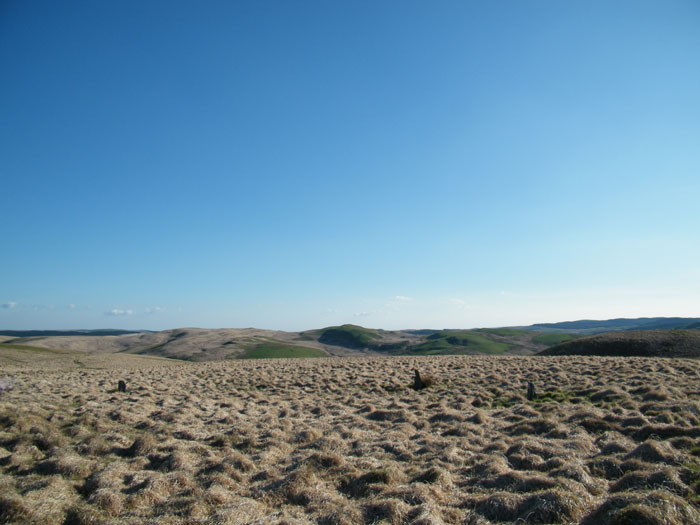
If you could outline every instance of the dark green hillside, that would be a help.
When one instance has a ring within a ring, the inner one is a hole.
[[[341,326],[329,327],[321,330],[318,341],[324,344],[339,346],[355,349],[367,348],[375,341],[381,338],[376,331],[359,326],[350,324],[346,324]]]
[[[541,352],[536,355],[549,356],[575,355],[594,356],[618,356],[665,357],[680,357],[695,358],[700,357],[700,332],[691,330],[652,330],[644,331],[614,332],[585,337],[560,344]]]

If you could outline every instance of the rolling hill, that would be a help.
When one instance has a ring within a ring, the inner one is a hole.
[[[19,339],[11,339],[3,344],[21,344],[52,349],[67,349],[90,354],[115,353],[123,353],[172,358],[191,361],[209,361],[235,358],[253,355],[263,355],[276,352],[286,356],[300,352],[293,348],[296,344],[297,334],[293,333],[253,329],[212,329],[184,328],[157,332],[142,332],[111,336],[64,336],[30,337]],[[330,355],[323,346],[314,341],[308,341],[301,345],[314,355]],[[343,355],[342,348],[337,355]]]
[[[351,324],[347,324],[300,332],[286,332],[251,328],[241,329],[213,329],[185,328],[160,331],[82,330],[60,331],[0,331],[0,347],[10,344],[40,348],[75,351],[89,354],[118,353],[170,358],[192,361],[207,361],[246,358],[342,356],[379,355],[445,355],[468,354],[503,355],[532,355],[550,348],[580,351],[598,343],[592,343],[584,336],[601,332],[624,334],[635,334],[629,329],[641,326],[658,328],[661,334],[656,337],[652,333],[641,338],[656,348],[669,338],[659,329],[667,327],[690,329],[688,337],[699,334],[700,320],[693,318],[643,318],[600,321],[584,320],[560,323],[545,323],[522,327],[484,328],[465,330],[444,329],[394,330],[373,329]],[[618,355],[613,352],[644,352],[641,342],[634,349],[628,345],[625,350],[614,350],[615,343],[605,343],[607,355]],[[635,341],[634,336],[603,339],[598,341],[617,341],[624,346],[626,341]],[[680,340],[672,339],[676,343],[682,346]]]
[[[0,336],[4,336],[16,338],[60,336],[95,336],[122,335],[146,332],[150,332],[146,330],[130,330],[108,329],[93,329],[91,330],[0,330]]]
[[[700,332],[692,330],[650,330],[646,331],[613,332],[590,336],[562,343],[539,353],[538,355],[549,356],[579,355],[588,356],[618,356],[629,357],[633,356],[646,357],[672,357],[695,358],[700,357]]]
[[[616,331],[647,330],[700,329],[700,318],[660,317],[652,318],[622,318],[606,320],[582,320],[554,323],[545,323],[535,324],[521,328],[525,330],[548,332],[558,332],[584,334],[592,334]]]
[[[488,333],[481,333],[477,331],[445,330],[429,335],[424,343],[403,349],[401,353],[413,355],[468,354],[501,354],[510,349],[513,345],[508,343],[496,341],[488,336]]]
[[[141,332],[118,335],[65,335],[41,335],[43,332],[31,331],[30,337],[16,338],[4,336],[0,341],[0,347],[4,344],[27,345],[38,348],[71,350],[90,354],[121,353],[171,358],[192,361],[207,361],[244,358],[385,355],[493,354],[529,355],[547,347],[551,343],[541,339],[541,334],[522,330],[505,329],[449,330],[432,330],[419,332],[378,330],[348,324],[301,332],[288,332],[254,329],[210,329],[186,328],[153,332]],[[551,334],[558,343],[559,335]]]
[[[325,344],[350,348],[359,349],[370,347],[373,343],[381,338],[377,331],[350,324],[346,324],[341,326],[326,328],[320,331],[318,341]]]

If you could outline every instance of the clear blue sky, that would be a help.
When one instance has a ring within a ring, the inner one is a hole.
[[[3,211],[0,223],[0,329],[89,328],[255,327],[298,330],[348,322],[381,328],[498,326],[588,318],[700,315],[700,1],[459,1],[69,2],[8,0],[0,3],[0,173]]]

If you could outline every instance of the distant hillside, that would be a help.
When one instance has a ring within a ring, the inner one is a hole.
[[[700,329],[700,318],[683,318],[675,317],[671,318],[655,317],[653,318],[624,318],[605,320],[583,320],[554,323],[543,323],[535,324],[521,328],[527,330],[557,332],[588,334],[602,333],[616,331],[645,330],[666,330],[689,329]]]
[[[584,352],[584,346],[562,346],[586,340],[585,336],[602,332],[621,334],[632,333],[629,329],[640,326],[659,331],[667,327],[689,329],[691,336],[700,336],[700,318],[642,318],[640,319],[584,320],[560,323],[545,323],[522,327],[480,328],[465,330],[456,329],[382,330],[347,324],[300,332],[286,332],[251,328],[243,329],[214,329],[184,328],[160,331],[96,330],[54,330],[0,331],[0,346],[11,344],[38,348],[77,351],[91,355],[113,353],[135,354],[192,361],[209,361],[229,359],[281,357],[300,357],[380,355],[448,355],[452,354],[531,355],[553,347]],[[645,350],[640,346],[600,350],[610,355],[646,355],[645,352],[655,352],[664,346],[660,342],[651,344],[652,350]],[[645,336],[647,341],[657,341],[651,336]]]
[[[325,328],[320,331],[319,342],[328,345],[341,346],[354,349],[360,349],[369,347],[376,340],[381,339],[376,330],[368,329],[360,326],[349,324]]]
[[[488,328],[469,330],[433,330],[395,331],[366,328],[358,325],[346,324],[302,332],[287,332],[253,329],[211,329],[185,328],[155,332],[133,332],[113,330],[83,331],[27,331],[27,337],[0,336],[0,346],[7,344],[26,345],[48,349],[62,349],[90,354],[125,353],[193,361],[205,361],[247,358],[345,356],[374,354],[397,355],[485,354],[530,355],[574,336],[569,334],[547,333],[509,328]]]
[[[675,357],[696,358],[700,357],[700,332],[692,330],[651,330],[647,331],[612,332],[585,337],[559,344],[536,355],[549,356],[579,355],[588,356],[619,356],[628,357],[632,356],[649,357]]]
[[[33,337],[57,337],[80,336],[114,336],[148,332],[145,330],[139,330],[135,331],[112,329],[95,329],[93,330],[8,330],[0,331],[0,336],[6,336],[18,338]]]
[[[561,334],[553,333],[543,333],[510,328],[480,328],[482,329],[460,330],[451,329],[439,330],[420,330],[421,337],[416,341],[410,343],[406,342],[400,347],[373,344],[370,348],[376,351],[396,355],[461,355],[481,354],[530,355],[561,341]],[[547,336],[554,338],[554,342],[549,341]],[[414,335],[419,331],[409,331]]]
[[[489,337],[488,333],[480,333],[476,331],[444,330],[428,336],[426,342],[406,349],[404,353],[415,355],[460,354],[473,354],[477,353],[490,354],[501,354],[507,351],[513,345],[506,343],[497,341]]]
[[[213,329],[183,328],[156,332],[143,332],[118,335],[73,335],[15,338],[0,344],[0,349],[10,344],[19,345],[27,345],[48,349],[61,349],[93,354],[124,353],[161,357],[192,361],[204,361],[256,357],[300,357],[330,355],[323,346],[314,341],[298,343],[296,333],[251,329]]]
[[[554,343],[543,340],[543,336],[548,335],[555,338],[556,344],[562,340],[559,334],[542,334],[535,332],[509,328],[491,328],[467,330],[418,330],[392,331],[368,329],[360,326],[347,324],[299,334],[303,337],[318,336],[318,342],[327,345],[333,345],[358,350],[394,355],[443,355],[466,354],[532,354]]]
[[[557,333],[545,332],[535,336],[532,340],[536,343],[540,343],[549,346],[553,346],[564,342],[583,337],[581,334],[563,333]]]

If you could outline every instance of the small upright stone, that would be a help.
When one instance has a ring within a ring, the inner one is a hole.
[[[413,371],[415,372],[414,379],[413,388],[414,390],[418,390],[422,388],[422,382],[419,371],[416,369]]]
[[[126,385],[125,381],[121,380],[119,380],[118,383],[118,391],[121,392],[126,392]]]
[[[413,390],[421,390],[427,388],[432,385],[434,381],[432,376],[428,375],[421,377],[420,373],[416,368],[414,371],[414,382],[412,386]]]
[[[531,401],[536,397],[536,393],[534,384],[532,382],[528,382],[527,393],[527,398],[530,402]]]

